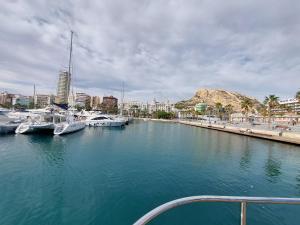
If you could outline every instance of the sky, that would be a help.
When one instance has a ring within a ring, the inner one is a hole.
[[[262,100],[266,95],[275,94],[283,99],[293,97],[300,87],[300,0],[151,0],[2,0],[0,4],[0,90],[29,95],[33,94],[33,84],[36,84],[38,94],[55,94],[59,71],[67,68],[70,37],[70,30],[74,31],[72,84],[76,92],[85,92],[92,95],[114,95],[120,98],[123,81],[126,100],[150,101],[154,98],[161,101],[177,101],[191,98],[198,88],[216,88],[239,92]]]

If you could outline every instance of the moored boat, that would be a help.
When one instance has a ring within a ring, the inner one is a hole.
[[[72,119],[68,119],[68,121],[61,123],[55,125],[54,134],[57,135],[61,135],[70,133],[78,131],[84,129],[86,125],[84,121],[78,121],[74,120],[74,117],[70,118]]]
[[[2,115],[0,117],[0,134],[6,134],[15,132],[16,128],[20,125],[21,121],[22,120],[12,120],[12,119]]]
[[[59,121],[61,122],[63,116],[61,115],[50,113],[44,113],[46,114],[39,115],[36,117],[28,117],[27,121],[23,123],[20,124],[17,128],[15,132],[16,133],[24,134],[28,133],[45,132],[53,132],[55,128],[55,124]]]
[[[126,122],[123,118],[113,118],[109,116],[103,115],[99,115],[97,116],[93,116],[87,119],[85,122],[87,126],[95,126],[112,127],[120,127],[125,126]]]

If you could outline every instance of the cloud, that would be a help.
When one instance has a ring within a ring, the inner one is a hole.
[[[123,82],[125,82],[126,98],[149,101],[153,98],[164,100],[169,99],[173,101],[191,97],[199,87],[221,88],[236,91],[262,99],[266,95],[273,93],[283,97],[292,96],[298,90],[300,81],[300,43],[298,39],[300,32],[300,3],[296,0],[279,1],[271,0],[260,1],[256,0],[201,1],[191,0],[140,0],[66,1],[55,0],[51,1],[5,1],[0,3],[0,90],[7,90],[31,95],[33,83],[37,85],[39,93],[55,93],[59,70],[66,68],[68,63],[69,33],[71,29],[75,31],[74,44],[73,76],[74,89],[96,95],[112,94],[118,96]]]

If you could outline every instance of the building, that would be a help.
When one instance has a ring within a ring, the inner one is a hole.
[[[31,104],[32,105],[31,108],[33,105],[33,97],[31,96],[15,95],[12,100],[12,104],[13,106],[18,105],[28,108],[29,108]]]
[[[91,103],[91,98],[88,94],[80,92],[78,92],[77,94],[76,92],[75,101],[75,105],[81,107],[85,107],[87,110],[88,106],[89,108]]]
[[[92,96],[91,99],[91,104],[90,105],[92,109],[98,109],[99,108],[101,103],[101,99],[100,96]]]
[[[277,107],[272,111],[276,114],[280,114],[291,113],[291,112],[299,114],[300,112],[300,101],[294,98],[290,99],[284,100],[279,101],[279,107]]]
[[[52,104],[54,100],[54,96],[52,95],[48,95],[38,94],[34,96],[34,106],[38,108],[44,108]]]
[[[70,74],[66,71],[61,71],[59,74],[59,78],[57,86],[57,96],[56,103],[62,104],[66,104],[68,103],[68,99],[70,90],[70,86],[71,74]]]
[[[159,102],[154,99],[151,103],[145,103],[137,101],[126,102],[124,103],[123,104],[123,110],[125,114],[136,114],[140,113],[144,115],[145,114],[151,114],[158,111],[172,112],[176,112],[175,107],[175,105],[170,103],[168,100],[167,103],[161,102]],[[119,104],[119,107],[121,110],[122,104]]]
[[[102,104],[102,111],[106,112],[107,113],[116,113],[118,110],[118,99],[112,96],[107,96],[103,97],[103,100],[101,106]]]
[[[202,113],[206,111],[207,105],[206,103],[199,103],[195,105],[194,110],[197,112]]]
[[[159,102],[154,99],[151,104],[148,105],[148,113],[151,114],[154,112],[159,111],[164,111],[170,113],[168,112],[173,112],[175,111],[175,107],[173,103],[172,105],[168,100],[167,103],[163,102]]]
[[[11,107],[12,105],[12,101],[14,97],[14,94],[10,94],[7,92],[2,92],[0,95],[0,105],[7,107]]]

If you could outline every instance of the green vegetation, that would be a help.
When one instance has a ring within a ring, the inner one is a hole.
[[[272,108],[273,109],[279,105],[278,100],[279,102],[279,97],[278,97],[274,95],[268,95],[270,96],[266,96],[264,101],[264,105],[267,107],[268,111],[268,118],[269,116],[268,122],[271,123],[272,112]]]
[[[224,109],[225,115],[228,120],[230,120],[230,116],[233,112],[233,106],[230,104],[229,104],[225,106]]]
[[[6,103],[4,104],[0,104],[0,107],[9,109],[10,107],[11,109],[11,104],[10,103]]]
[[[175,114],[171,112],[159,111],[153,113],[153,117],[159,119],[173,119],[175,116]]]
[[[248,115],[251,110],[252,109],[254,105],[252,101],[250,101],[252,100],[248,98],[244,98],[241,103],[241,107],[243,111],[245,114],[246,119],[248,120]]]
[[[300,100],[300,91],[298,91],[295,96],[295,97],[299,102]]]
[[[23,110],[29,107],[25,106],[27,105],[23,105],[19,103],[16,103],[13,107],[15,108],[13,109],[19,110]]]
[[[185,106],[184,102],[179,102],[175,104],[175,108],[180,110],[185,108]]]

